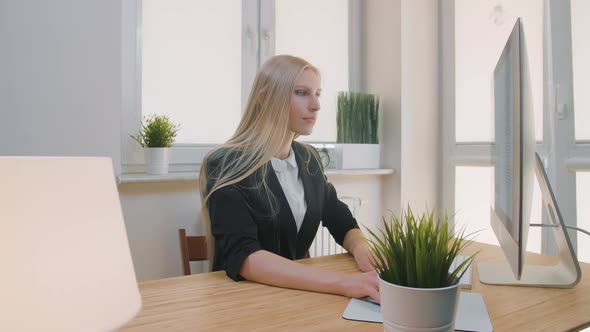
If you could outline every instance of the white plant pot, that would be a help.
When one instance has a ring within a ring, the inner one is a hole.
[[[169,169],[170,148],[145,148],[145,154],[147,170],[148,174],[158,175],[167,174]]]
[[[379,283],[383,321],[385,331],[424,332],[434,332],[453,331],[459,300],[459,284],[444,288],[435,288],[429,289],[405,287],[389,283],[379,278]]]
[[[341,169],[373,169],[380,168],[380,144],[336,144],[336,168]]]

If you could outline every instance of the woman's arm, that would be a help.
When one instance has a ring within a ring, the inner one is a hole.
[[[342,274],[305,265],[289,260],[265,250],[259,250],[249,255],[244,261],[240,270],[240,275],[248,280],[269,285],[287,288],[334,294],[357,298],[368,296],[380,301],[378,281],[376,272],[348,274]]]
[[[343,244],[344,249],[353,255],[358,266],[360,270],[365,272],[374,271],[375,269],[371,261],[371,257],[369,253],[369,249],[364,236],[360,230],[356,228],[348,231],[345,236]]]

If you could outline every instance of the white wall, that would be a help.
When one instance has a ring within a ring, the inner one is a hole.
[[[200,219],[200,200],[197,187],[197,181],[180,181],[178,182],[150,183],[135,183],[119,185],[119,189],[131,252],[137,277],[140,280],[156,279],[182,275],[180,247],[178,240],[178,228],[185,228],[188,234],[204,234]],[[207,264],[202,264],[194,267],[193,272],[201,272],[206,270]]]
[[[441,133],[441,114],[439,87],[440,62],[439,57],[439,1],[425,0],[402,1],[401,10],[401,79],[403,83],[401,87],[401,170],[401,203],[403,207],[409,204],[414,212],[421,212],[427,209],[439,208],[439,197]]]
[[[120,22],[120,2],[114,0],[92,1],[68,0],[40,1],[22,0],[1,0],[0,5],[0,155],[88,155],[113,157],[114,167],[119,168],[121,132],[119,119],[121,115]]]
[[[378,212],[382,214],[384,210],[390,210],[399,213],[400,209],[401,136],[401,53],[400,49],[401,41],[401,15],[400,10],[401,0],[373,0],[364,2],[366,6],[364,18],[364,48],[365,90],[370,93],[374,93],[380,96],[380,123],[382,154],[382,167],[396,169],[396,174],[383,178],[382,203],[382,209]]]

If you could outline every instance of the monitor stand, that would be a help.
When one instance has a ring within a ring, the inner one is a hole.
[[[539,266],[537,265],[524,265],[522,275],[519,281],[516,279],[508,263],[482,262],[478,264],[478,271],[480,282],[488,284],[543,287],[572,288],[581,280],[581,270],[574,250],[555,198],[539,155],[536,153],[535,171],[542,192],[543,204],[547,212],[550,224],[534,225],[531,226],[551,227],[558,246],[559,252],[556,264]],[[525,250],[525,248],[520,248],[520,250]]]

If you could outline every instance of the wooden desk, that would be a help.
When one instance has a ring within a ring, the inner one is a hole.
[[[230,331],[254,330],[259,331],[317,331],[324,330],[347,331],[383,331],[383,325],[344,320],[341,316],[350,299],[341,296],[278,288],[249,282],[235,282],[226,277],[225,272],[215,272],[139,283],[144,306],[136,318],[122,328],[122,331],[193,331],[197,330]],[[574,289],[558,289],[500,286],[490,286],[479,283],[477,269],[473,269],[472,291],[482,293],[495,331],[569,331],[590,325],[590,264],[582,264],[582,280]],[[357,272],[356,265],[348,253],[304,260],[300,262],[339,272]],[[481,249],[476,261],[485,260],[503,260],[499,247],[475,243],[467,249],[466,253]],[[549,258],[530,253],[527,263],[549,262]]]

